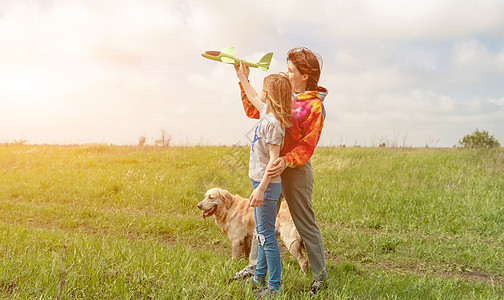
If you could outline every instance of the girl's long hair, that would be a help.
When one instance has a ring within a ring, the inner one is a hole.
[[[279,121],[282,128],[288,128],[292,126],[291,119],[292,95],[292,87],[289,79],[283,74],[273,74],[264,78],[263,85],[263,89],[267,92],[266,103],[277,120]]]

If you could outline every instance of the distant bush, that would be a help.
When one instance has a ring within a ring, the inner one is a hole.
[[[500,143],[494,138],[494,136],[489,134],[489,132],[484,130],[480,131],[477,129],[473,133],[465,136],[460,140],[459,139],[459,144],[466,148],[489,148],[500,147]]]
[[[16,145],[23,145],[27,144],[28,141],[22,138],[21,139],[17,140],[19,139],[14,139],[13,144]]]
[[[169,147],[172,139],[172,136],[167,134],[166,130],[162,129],[161,130],[161,136],[160,138],[155,140],[156,147],[157,146],[163,147],[165,148]]]
[[[146,138],[145,136],[141,136],[139,139],[138,146],[140,147],[144,147],[146,143]]]

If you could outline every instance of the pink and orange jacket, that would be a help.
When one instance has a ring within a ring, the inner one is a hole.
[[[323,102],[328,93],[326,89],[319,86],[317,91],[307,91],[297,95],[293,95],[292,112],[291,121],[293,126],[285,129],[285,138],[283,147],[280,153],[281,157],[285,160],[286,166],[291,168],[298,167],[305,164],[311,157],[320,138],[326,113]],[[259,112],[248,99],[240,83],[242,103],[246,114],[249,118],[259,119]]]

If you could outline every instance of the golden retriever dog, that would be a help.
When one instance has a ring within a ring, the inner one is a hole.
[[[196,206],[203,211],[203,218],[213,215],[217,225],[221,227],[221,231],[230,239],[232,247],[232,256],[234,260],[240,257],[248,258],[252,236],[255,228],[255,224],[253,208],[249,205],[249,200],[237,195],[233,195],[226,190],[219,188],[212,188],[206,192],[204,200]],[[282,202],[280,209],[277,215],[276,226],[276,233],[280,238],[293,257],[297,260],[303,272],[307,271],[308,263],[302,252],[304,248],[304,244],[292,220],[288,206],[286,202]]]

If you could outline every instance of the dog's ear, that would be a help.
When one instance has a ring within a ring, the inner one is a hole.
[[[228,209],[231,207],[233,201],[233,197],[229,192],[229,191],[223,189],[219,189],[219,195],[221,199],[222,199],[224,204],[227,210]]]

